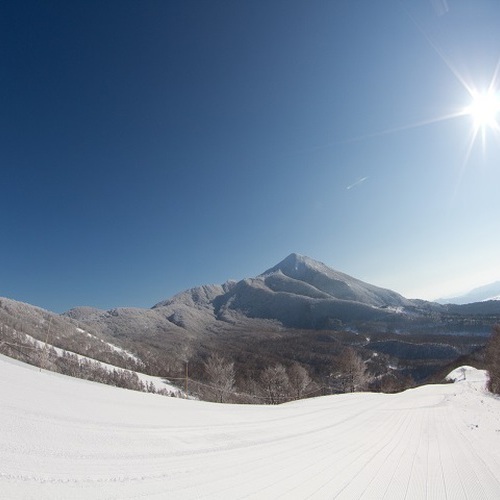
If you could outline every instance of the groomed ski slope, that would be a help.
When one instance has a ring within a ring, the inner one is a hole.
[[[140,498],[175,499],[206,498],[217,499],[256,498],[433,499],[500,499],[500,401],[483,391],[484,374],[470,369],[467,373],[467,380],[445,385],[426,386],[394,395],[372,394],[352,394],[325,397],[277,406],[222,405],[164,397],[124,390],[45,372],[0,356],[0,498],[5,499],[121,499]]]

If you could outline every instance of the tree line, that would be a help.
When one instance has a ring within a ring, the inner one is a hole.
[[[314,380],[306,367],[297,362],[293,362],[286,366],[279,362],[264,367],[254,376],[238,377],[234,362],[217,353],[210,354],[202,363],[203,372],[198,376],[197,380],[190,381],[190,385],[197,394],[203,399],[224,403],[225,402],[278,404],[294,400],[326,394],[352,392],[364,390],[368,388],[371,378],[366,363],[358,353],[351,347],[345,347],[332,363],[328,386]]]
[[[58,353],[53,346],[32,338],[21,332],[4,324],[0,328],[0,353],[38,367],[42,369],[51,371],[78,378],[123,388],[144,392],[154,393],[169,396],[180,397],[181,391],[170,391],[166,389],[157,389],[152,382],[146,383],[141,380],[135,371],[114,367],[106,366],[99,362],[64,350]]]

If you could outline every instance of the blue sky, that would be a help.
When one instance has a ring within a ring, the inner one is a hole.
[[[302,1],[288,0],[50,1],[7,1],[0,3],[0,145],[2,237],[0,247],[0,294],[59,312],[79,305],[148,307],[189,287],[257,275],[293,252],[305,254],[360,279],[395,290],[409,297],[431,298],[458,293],[500,278],[500,135],[494,121],[472,140],[474,118],[463,112],[471,102],[471,86],[483,92],[493,80],[500,57],[500,4],[496,1],[410,0],[374,2],[370,0]]]

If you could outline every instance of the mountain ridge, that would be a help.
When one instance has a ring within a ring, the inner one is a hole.
[[[408,299],[394,291],[372,285],[335,270],[316,260],[297,254],[292,254],[257,276],[221,284],[203,285],[183,291],[146,309],[129,307],[104,310],[85,306],[74,308],[60,315],[51,313],[52,321],[44,311],[28,305],[18,305],[8,300],[0,301],[0,322],[25,332],[42,341],[47,338],[48,324],[54,339],[66,335],[64,342],[75,347],[69,350],[85,354],[76,344],[87,344],[85,331],[136,355],[154,373],[181,374],[188,359],[202,359],[213,352],[220,352],[239,360],[240,365],[246,363],[260,363],[259,359],[269,358],[279,362],[297,360],[328,373],[328,358],[343,344],[363,349],[382,361],[382,356],[392,356],[395,360],[390,366],[402,366],[420,379],[435,368],[462,354],[469,354],[484,345],[494,323],[500,322],[500,301],[463,305],[444,305],[417,299]],[[67,336],[75,337],[73,343]]]
[[[351,300],[377,306],[398,305],[408,305],[412,302],[396,292],[369,284],[346,274],[333,269],[321,262],[299,254],[292,253],[277,265],[267,270],[262,276],[270,275],[279,271],[291,278],[303,281],[334,298],[342,300]]]
[[[460,305],[447,305],[416,299],[408,299],[394,291],[367,283],[332,268],[321,262],[297,253],[292,253],[259,275],[237,281],[229,280],[221,284],[202,285],[185,290],[146,309],[132,308],[118,308],[108,311],[82,307],[70,310],[62,314],[84,321],[102,321],[109,323],[111,317],[133,316],[142,312],[146,316],[157,316],[162,324],[156,328],[165,332],[179,327],[195,336],[211,331],[226,330],[231,327],[250,328],[255,321],[262,321],[272,329],[277,327],[306,329],[351,328],[362,330],[375,327],[387,330],[411,328],[420,322],[428,323],[440,315],[452,315],[445,322],[449,323],[462,314]],[[497,304],[470,304],[464,309],[464,314],[500,314],[500,302]]]
[[[453,297],[436,299],[436,302],[443,304],[458,304],[460,305],[493,300],[500,300],[500,281],[496,281],[491,283],[477,287],[461,295]]]
[[[231,322],[237,316],[239,320],[243,318],[276,321],[289,328],[322,328],[333,322],[348,321],[353,317],[357,320],[379,319],[396,313],[398,308],[409,307],[416,307],[414,302],[393,291],[374,286],[328,267],[323,263],[299,254],[293,253],[275,265],[254,278],[246,278],[237,282],[229,281],[221,285],[204,285],[187,290],[154,305],[152,309],[164,311],[169,320],[179,326],[191,329],[199,329],[200,323],[212,324],[218,321]]]

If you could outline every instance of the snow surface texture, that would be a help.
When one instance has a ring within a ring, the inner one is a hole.
[[[0,490],[2,498],[11,499],[211,498],[216,499],[254,498],[435,499],[500,499],[500,400],[484,392],[484,374],[467,369],[470,378],[453,384],[425,386],[396,395],[356,394],[323,397],[276,406],[226,405],[176,399],[124,390],[46,372],[0,356]]]

